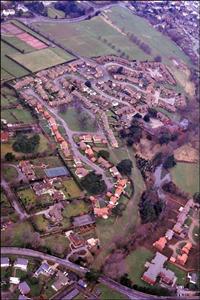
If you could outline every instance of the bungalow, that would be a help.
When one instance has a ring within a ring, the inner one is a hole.
[[[85,245],[85,241],[81,236],[77,234],[72,231],[70,231],[70,232],[67,236],[67,233],[65,234],[68,238],[72,245],[74,249],[81,247]]]
[[[156,256],[154,257],[150,263],[148,261],[144,266],[148,268],[143,275],[141,279],[150,284],[150,285],[154,285],[155,284],[158,277],[160,277],[163,282],[169,285],[174,285],[176,281],[177,277],[176,279],[174,272],[171,271],[164,268],[164,264],[168,259],[167,257],[158,252],[156,252]]]
[[[101,217],[105,219],[109,218],[108,217],[109,212],[109,208],[108,207],[98,208],[95,207],[94,210],[94,214],[99,217]]]
[[[10,263],[9,262],[9,258],[7,257],[1,257],[1,267],[9,267]]]
[[[90,135],[83,135],[79,137],[81,138],[80,139],[86,143],[92,143],[92,136]]]
[[[79,167],[79,168],[83,166],[82,161],[78,158],[74,157],[74,167]]]
[[[181,265],[184,266],[182,265],[186,265],[185,264],[188,259],[188,255],[185,253],[181,254],[183,255],[178,255],[176,259],[176,262]]]
[[[30,292],[30,288],[26,282],[24,281],[20,283],[18,287],[22,295],[25,295],[29,293]]]
[[[121,175],[120,174],[118,170],[114,165],[113,167],[109,169],[110,172],[113,177],[117,177]]]
[[[192,243],[188,242],[187,242],[185,246],[181,249],[181,252],[182,254],[185,253],[188,255],[190,250],[191,250],[192,246]]]
[[[81,150],[85,151],[87,148],[87,144],[83,141],[82,140],[79,144],[79,145],[81,149]]]
[[[75,172],[76,175],[80,178],[85,177],[89,172],[89,171],[82,167],[78,167]]]
[[[164,248],[167,242],[166,238],[164,237],[160,237],[159,240],[157,240],[154,244],[153,242],[153,246],[159,250],[160,251],[162,251]]]
[[[102,157],[99,157],[97,161],[100,165],[106,169],[109,169],[111,166],[111,164],[106,160]]]
[[[85,151],[85,154],[90,158],[94,157],[94,152],[90,146],[89,145]]]
[[[187,276],[190,282],[190,283],[195,284],[197,284],[198,278],[197,273],[188,273],[188,275]]]
[[[165,236],[167,240],[171,240],[174,234],[174,231],[170,229],[166,231],[168,232],[165,233]]]
[[[70,282],[68,277],[67,276],[68,274],[65,275],[64,273],[59,270],[56,275],[57,278],[58,276],[58,279],[53,283],[51,287],[57,292],[59,290],[64,286],[68,285],[69,283]]]
[[[27,259],[19,258],[18,257],[15,263],[14,262],[14,267],[17,268],[18,268],[24,271],[27,271],[28,261]]]
[[[10,284],[16,284],[16,285],[20,283],[20,279],[17,277],[10,277]]]
[[[43,262],[42,262],[41,266],[37,269],[33,276],[37,278],[38,276],[42,274],[42,275],[49,276],[54,274],[54,271],[52,267],[45,261]]]
[[[94,143],[101,143],[102,142],[102,138],[99,136],[95,135],[91,138],[93,138]]]

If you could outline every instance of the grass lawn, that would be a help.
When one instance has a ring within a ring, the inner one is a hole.
[[[9,201],[3,191],[0,191],[0,198],[1,212],[2,216],[6,216],[11,214],[15,212],[14,208],[11,205]]]
[[[16,62],[19,63],[31,71],[34,72],[48,68],[65,62],[65,60],[57,55],[57,54],[48,48],[43,49],[39,50],[29,53],[23,54],[14,54],[9,56]]]
[[[3,79],[9,79],[8,73],[9,74],[10,74],[11,79],[16,77],[16,78],[24,76],[29,74],[30,72],[16,62],[15,62],[8,57],[7,55],[21,54],[20,53],[20,52],[15,49],[7,44],[5,42],[1,41],[1,70],[3,70]]]
[[[49,142],[46,137],[42,134],[39,134],[40,138],[40,141],[38,146],[36,150],[36,152],[43,152],[49,149]]]
[[[185,222],[185,226],[186,224],[189,228],[192,223],[192,220],[189,216]]]
[[[49,224],[48,220],[45,219],[43,215],[36,215],[32,217],[32,220],[36,227],[38,231],[43,232],[45,232],[47,229],[48,224]]]
[[[34,48],[18,38],[17,36],[2,36],[2,40],[7,42],[8,43],[12,46],[13,44],[20,52],[23,51],[25,52],[23,53],[27,53],[35,50],[35,48]]]
[[[81,196],[82,194],[82,193],[80,189],[76,183],[73,179],[68,179],[70,180],[64,180],[62,183],[64,187],[64,189],[67,189],[63,191],[65,192],[65,193],[68,198],[77,198]]]
[[[170,170],[172,177],[173,182],[180,188],[184,191],[190,193],[188,194],[192,195],[199,190],[199,165],[197,164],[186,163],[178,162],[176,166]]]
[[[174,265],[173,264],[167,263],[167,269],[169,269],[174,272],[176,277],[177,277],[177,280],[176,284],[179,285],[183,285],[185,284],[186,276],[186,272],[182,270]]]
[[[84,116],[88,117],[87,118],[85,123],[84,121],[84,127],[81,118],[79,121],[80,113],[77,111],[72,107],[70,109],[69,107],[65,113],[60,113],[60,115],[67,123],[70,129],[74,131],[82,131],[95,132],[97,129],[97,125],[94,118],[91,118],[91,115],[85,111],[84,112]]]
[[[195,226],[192,233],[193,235],[193,237],[194,241],[198,242],[199,240],[199,226]]]
[[[56,8],[48,7],[47,9],[48,17],[50,18],[54,18],[52,19],[59,18],[57,19],[62,18],[66,17],[65,16],[65,13],[63,11],[55,9]]]
[[[124,28],[126,32],[134,33],[138,37],[144,42],[148,44],[151,47],[153,56],[160,54],[164,60],[169,64],[169,57],[171,56],[176,57],[183,60],[187,64],[189,63],[189,59],[174,42],[171,41],[171,39],[165,36],[150,25],[148,21],[141,17],[137,16],[126,9],[117,6],[108,9],[106,13],[112,21],[114,23],[120,28]]]
[[[7,121],[7,122],[12,123],[20,122],[25,123],[32,123],[34,122],[34,118],[32,116],[30,112],[22,107],[19,108],[4,110],[1,111],[1,118],[8,120]]]
[[[26,189],[25,189],[17,192],[18,195],[21,201],[25,208],[29,211],[34,207],[35,207],[37,199],[35,194],[33,190],[30,188]]]
[[[8,166],[2,166],[2,174],[7,181],[11,181],[15,179],[16,179],[17,175],[18,177],[18,173],[17,171],[14,167]]]
[[[62,213],[65,218],[69,218],[73,216],[76,216],[82,213],[83,214],[89,213],[88,212],[88,207],[87,203],[82,200],[76,200],[78,201],[74,201],[66,206],[63,211],[63,213]]]
[[[54,254],[59,256],[61,257],[65,257],[67,254],[69,246],[69,242],[67,238],[63,235],[65,234],[56,234],[58,235],[53,235],[48,237],[42,238],[42,242],[43,246],[44,246],[51,250]]]
[[[111,289],[110,289],[106,286],[102,284],[100,284],[96,287],[101,291],[100,299],[103,300],[121,300],[126,299],[123,295]]]
[[[145,271],[145,267],[144,266],[147,260],[148,261],[152,261],[150,260],[154,257],[154,253],[153,253],[149,250],[143,247],[141,247],[131,253],[127,256],[125,261],[126,261],[128,272],[130,278],[133,282],[133,284],[136,284],[140,286],[150,286],[147,284],[142,280],[141,281],[141,277]]]

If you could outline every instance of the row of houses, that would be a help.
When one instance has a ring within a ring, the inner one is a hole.
[[[115,189],[113,193],[108,191],[106,195],[109,200],[107,206],[103,207],[100,207],[98,199],[92,196],[91,195],[90,200],[92,203],[94,211],[94,213],[97,217],[101,217],[102,218],[107,219],[109,215],[110,215],[113,208],[118,204],[118,200],[119,200],[121,196],[124,192],[128,182],[128,179],[118,179],[115,185]]]

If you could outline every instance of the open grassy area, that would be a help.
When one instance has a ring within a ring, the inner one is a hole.
[[[192,195],[199,190],[199,165],[197,164],[186,163],[178,162],[176,166],[170,170],[170,174],[171,172],[173,182],[184,191],[190,193],[188,194]]]
[[[145,271],[145,267],[144,266],[146,262],[147,261],[151,261],[151,260],[154,256],[154,254],[149,250],[143,247],[141,247],[131,253],[127,256],[125,261],[126,261],[128,272],[130,278],[133,282],[133,284],[136,284],[140,286],[148,286],[142,279],[141,281],[141,277]]]
[[[35,51],[35,48],[34,48],[18,38],[17,36],[2,36],[2,40],[6,42],[10,45],[12,46],[13,45],[21,52],[27,53],[30,52]]]
[[[59,18],[57,19],[62,18],[66,17],[65,16],[65,13],[63,11],[59,10],[56,9],[52,7],[48,7],[47,9],[48,17],[50,18],[54,18],[52,19]]]
[[[19,63],[31,71],[34,72],[48,68],[65,62],[66,61],[48,48],[43,49],[39,50],[29,53],[23,54],[15,54],[10,56],[15,62]]]
[[[28,110],[23,108],[24,107],[19,107],[19,108],[3,110],[1,112],[1,118],[5,119],[8,123],[16,123],[20,122],[25,123],[33,123],[34,121],[34,119],[31,114]]]
[[[55,234],[57,235],[52,235],[48,237],[42,238],[42,242],[43,246],[44,246],[52,251],[52,253],[61,257],[65,257],[67,254],[69,246],[69,240],[62,234]]]
[[[117,292],[111,289],[110,289],[106,286],[102,284],[99,284],[97,287],[100,291],[101,292],[100,297],[101,300],[111,300],[109,299],[116,300],[125,300],[126,298],[124,296]]]
[[[76,216],[82,213],[83,214],[84,214],[88,213],[89,205],[88,207],[87,203],[82,200],[76,200],[78,201],[74,201],[66,206],[63,211],[63,217],[68,218],[73,217],[71,216]]]
[[[43,215],[36,215],[32,217],[32,220],[36,227],[38,231],[43,232],[45,232],[47,229],[49,223],[48,220],[45,219]]]
[[[2,166],[2,167],[1,171],[3,176],[7,181],[11,181],[15,179],[16,179],[17,175],[18,177],[18,173],[17,171],[14,167],[10,166]]]
[[[67,197],[70,198],[77,198],[81,196],[82,194],[82,193],[80,189],[76,183],[73,179],[68,179],[70,180],[64,180],[62,183],[65,189],[64,191]]]
[[[169,269],[174,272],[176,277],[177,277],[177,281],[176,284],[179,285],[183,285],[183,287],[186,281],[186,272],[172,264],[168,263],[167,264],[167,269]]]
[[[144,42],[146,43],[151,47],[153,56],[160,54],[166,62],[169,63],[169,57],[171,56],[176,57],[183,60],[187,64],[189,63],[189,59],[178,46],[167,37],[155,29],[150,25],[148,21],[141,17],[137,16],[132,13],[127,9],[122,8],[118,6],[115,6],[108,10],[107,10],[106,14],[109,16],[110,20],[120,28],[124,28],[125,32],[133,33],[137,36]]]
[[[94,118],[92,118],[90,114],[85,111],[84,112],[84,116],[86,116],[86,118],[83,125],[82,119],[80,118],[80,114],[75,108],[71,107],[67,109],[68,110],[64,113],[60,113],[60,115],[67,123],[70,129],[74,131],[82,131],[95,132],[97,129],[97,125]]]
[[[3,69],[2,75],[4,80],[7,79],[11,79],[16,77],[17,78],[29,74],[29,71],[25,69],[25,68],[21,66],[16,62],[12,61],[8,56],[9,55],[13,55],[17,53],[21,53],[9,45],[2,41],[1,42],[1,70]],[[8,73],[9,75],[10,73],[10,78],[9,77]]]
[[[36,196],[34,192],[31,188],[27,188],[29,189],[25,189],[17,192],[18,195],[21,201],[24,206],[28,211],[32,209],[31,208],[35,207],[35,206],[37,200]]]

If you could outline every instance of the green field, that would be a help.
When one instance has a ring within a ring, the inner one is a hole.
[[[117,54],[117,50],[118,48],[125,52],[130,58],[142,60],[150,58],[150,56],[146,54],[130,41],[127,36],[123,34],[111,25],[104,21],[100,15],[91,19],[76,23],[55,24],[50,21],[43,23],[35,23],[34,25],[43,32],[48,33],[56,38],[56,40],[80,54],[88,56],[95,56],[109,54]],[[119,29],[123,29],[127,32],[133,33],[139,37],[142,41],[147,43],[152,49],[152,56],[155,56],[159,54],[163,56],[167,63],[169,63],[169,57],[172,56],[180,58],[188,64],[189,60],[187,57],[169,38],[164,36],[150,25],[146,20],[133,14],[128,10],[118,6],[118,7],[115,6],[104,12]],[[99,35],[115,46],[114,50],[103,41],[99,39]]]
[[[79,198],[82,194],[82,193],[80,189],[73,179],[68,179],[70,180],[65,180],[61,183],[63,184],[65,190],[64,191],[68,198]]]
[[[35,51],[35,47],[34,49],[33,47],[29,45],[25,42],[21,40],[16,36],[2,36],[2,40],[8,43],[12,46],[13,44],[18,50],[18,51],[26,53],[30,52]]]
[[[56,65],[73,59],[74,57],[67,52],[62,49],[58,47],[49,47],[45,49],[39,50],[32,47],[19,39],[15,36],[2,36],[1,45],[1,81],[9,80],[27,75],[32,71],[36,71]],[[49,41],[38,34],[34,32],[25,25],[20,22],[16,20],[12,20],[11,22],[40,40],[48,45],[50,44]]]
[[[155,29],[145,19],[135,15],[128,10],[120,7],[115,6],[108,10],[107,9],[107,14],[114,24],[115,24],[120,28],[124,28],[125,32],[133,33],[150,46],[152,50],[152,56],[158,55],[158,54],[162,56],[166,63],[169,63],[169,57],[171,56],[176,57],[183,60],[187,64],[189,63],[189,59],[178,46],[167,37]]]
[[[184,271],[172,264],[168,263],[167,265],[167,269],[169,269],[174,272],[176,277],[177,277],[177,281],[176,284],[178,285],[182,285],[184,286],[186,282],[186,272]]]
[[[30,188],[26,189],[25,189],[17,192],[18,195],[25,208],[29,211],[31,210],[31,208],[35,207],[37,199],[34,191]]]
[[[141,277],[145,271],[145,267],[144,266],[146,262],[147,261],[151,261],[151,260],[154,256],[154,254],[146,248],[141,247],[131,253],[126,257],[126,263],[128,271],[127,273],[128,273],[130,278],[133,282],[133,284],[136,284],[140,286],[150,286],[147,284],[142,280],[141,281]]]
[[[76,216],[82,213],[83,214],[89,213],[88,212],[89,208],[87,204],[82,200],[77,200],[79,201],[75,201],[67,205],[64,209],[62,215],[63,213],[63,217],[68,218],[75,216]]]
[[[17,175],[18,177],[18,173],[17,171],[14,167],[10,166],[2,166],[2,169],[1,169],[3,177],[8,181],[12,181],[12,180],[16,179]]]
[[[99,284],[97,287],[98,291],[99,289],[101,293],[100,295],[100,299],[103,300],[125,300],[126,298],[121,294],[111,289],[110,289],[106,286],[102,284]]]
[[[61,257],[65,257],[67,254],[69,246],[69,241],[67,237],[66,237],[62,234],[55,234],[57,235],[52,235],[48,237],[42,238],[42,245],[51,250],[54,254],[59,256]]]
[[[67,109],[68,110],[64,113],[60,113],[60,115],[67,123],[70,129],[74,131],[94,132],[97,130],[97,125],[94,118],[92,118],[90,114],[85,111],[83,112],[85,117],[88,117],[85,119],[84,126],[81,118],[79,119],[80,114],[75,108],[71,107]]]
[[[34,120],[31,114],[28,110],[23,108],[24,107],[20,107],[20,108],[11,109],[7,110],[2,110],[1,113],[1,117],[2,119],[6,119],[7,122],[12,123],[20,122],[27,123],[33,123],[34,121]]]
[[[43,49],[35,51],[31,53],[10,55],[11,58],[18,63],[19,63],[31,71],[34,72],[48,68],[65,62],[66,61],[48,48],[44,49]]]
[[[55,9],[56,8],[48,7],[47,9],[48,17],[50,18],[54,18],[52,19],[59,18],[57,19],[62,18],[66,17],[65,16],[65,13],[63,11]]]
[[[173,182],[184,191],[190,193],[188,194],[192,195],[196,192],[199,191],[199,165],[197,164],[186,163],[178,162],[176,166],[170,170],[170,174],[171,172]]]
[[[8,73],[10,74],[10,78],[8,79],[11,79],[14,77],[18,78],[29,74],[29,71],[24,68],[17,63],[13,61],[9,58],[6,56],[17,54],[15,53],[20,53],[12,47],[5,43],[6,42],[1,41],[1,71],[3,68],[3,74],[1,75],[5,76],[0,78],[6,80],[6,76],[8,78]]]

